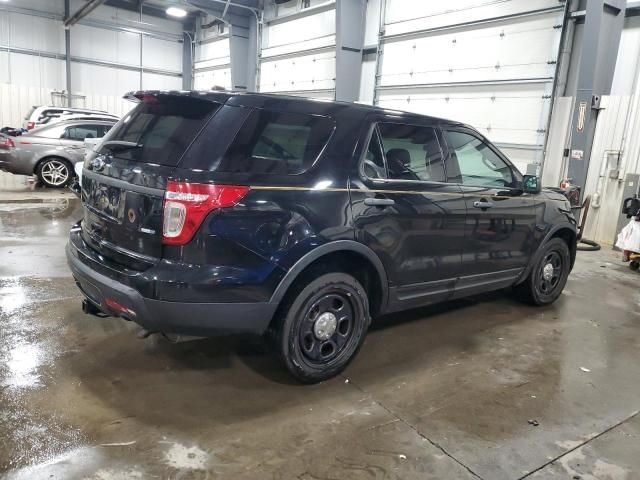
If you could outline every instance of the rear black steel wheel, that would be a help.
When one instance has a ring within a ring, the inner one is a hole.
[[[294,298],[290,298],[282,313],[283,317],[278,334],[278,344],[282,358],[289,371],[297,378],[306,383],[314,383],[333,377],[343,370],[357,352],[363,341],[370,323],[368,299],[364,287],[353,277],[344,273],[330,273],[322,275],[305,286]]]
[[[536,262],[525,281],[516,286],[515,290],[519,297],[528,303],[536,305],[546,305],[555,301],[561,293],[566,283],[571,266],[570,254],[569,249],[565,241],[559,238],[553,238],[540,248]]]

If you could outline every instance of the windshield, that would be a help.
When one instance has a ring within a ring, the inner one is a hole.
[[[100,148],[100,152],[131,161],[171,166],[176,166],[185,151],[213,113],[219,108],[220,104],[204,100],[187,97],[160,97],[149,98],[137,106],[128,114],[106,135]]]

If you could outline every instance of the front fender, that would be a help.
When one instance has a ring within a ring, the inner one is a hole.
[[[516,283],[518,284],[524,281],[528,276],[540,257],[542,249],[547,242],[552,238],[561,230],[570,230],[573,234],[573,239],[577,238],[577,229],[575,223],[564,222],[559,224],[558,224],[551,227],[539,243],[536,250],[529,260],[529,262],[521,274]],[[573,263],[575,259],[576,245],[575,244],[569,248],[572,253],[572,262],[571,266],[573,267]]]

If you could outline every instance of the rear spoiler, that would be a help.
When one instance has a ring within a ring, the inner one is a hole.
[[[235,92],[221,91],[197,91],[193,90],[189,91],[169,90],[144,90],[142,91],[134,91],[126,93],[123,97],[124,99],[135,103],[148,102],[153,102],[153,101],[163,97],[184,97],[200,99],[223,104],[231,97],[235,95]]]

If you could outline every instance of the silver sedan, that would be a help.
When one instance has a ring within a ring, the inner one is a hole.
[[[84,160],[85,146],[83,141],[87,138],[102,138],[106,133],[116,122],[108,120],[101,121],[83,120],[61,122],[36,129],[27,134],[17,137],[3,137],[3,146],[0,150],[0,169],[16,174],[29,175],[37,175],[41,183],[49,187],[62,187],[68,185],[74,177],[74,165]],[[9,138],[10,142],[4,139]]]

